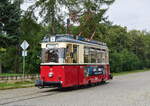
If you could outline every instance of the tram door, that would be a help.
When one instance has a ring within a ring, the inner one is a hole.
[[[66,60],[65,58],[66,63],[70,64],[66,70],[66,72],[69,74],[66,75],[66,79],[68,83],[74,85],[78,85],[79,81],[79,80],[78,76],[79,77],[78,73],[79,75],[78,65],[77,64],[79,61],[79,54],[78,45],[70,44],[67,45],[66,54]]]
[[[72,54],[73,59],[73,63],[77,65],[74,65],[75,77],[74,75],[75,79],[74,77],[75,80],[76,78],[75,85],[79,85],[79,74],[80,68],[79,70],[80,67],[78,63],[79,63],[79,46],[75,45],[73,45],[73,56]]]

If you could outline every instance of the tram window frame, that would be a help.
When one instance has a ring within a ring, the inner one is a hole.
[[[78,63],[79,61],[79,45],[73,44],[67,44],[66,50],[65,53],[65,63]],[[75,51],[75,49],[76,49],[76,50]]]
[[[42,62],[45,63],[58,63],[59,62],[58,49],[54,49],[53,50],[50,54],[50,52],[52,49],[43,49],[42,52]],[[52,57],[52,55],[53,55],[53,56]]]
[[[94,48],[90,48],[90,51],[91,63],[96,63],[96,54],[97,56],[96,49]]]
[[[100,49],[91,47],[84,47],[84,63],[108,63],[109,62],[108,51],[104,49]]]
[[[101,63],[102,58],[101,57],[101,51],[102,50],[98,49],[96,51],[96,63]]]
[[[107,50],[105,53],[105,63],[109,63],[109,56]]]
[[[90,48],[88,47],[84,47],[84,63],[90,63],[91,60],[90,55]]]
[[[72,63],[72,50],[73,52],[72,48],[73,50],[72,44],[67,44],[66,50],[65,53],[65,63]]]
[[[108,63],[108,57],[109,59],[108,54],[109,53],[105,50],[101,49],[97,49],[97,56],[96,60],[97,58],[96,63]]]
[[[47,49],[43,48],[41,54],[41,60],[43,63],[48,62],[48,58],[45,58],[49,56],[46,54],[46,50]],[[46,57],[46,55],[47,55],[47,56]]]
[[[98,55],[97,53],[98,49],[93,47],[84,47],[84,63],[98,63],[97,59]],[[100,53],[100,50],[99,51]]]
[[[104,50],[102,50],[102,63],[106,63],[106,55],[105,57],[106,51]]]
[[[73,59],[72,62],[74,63],[78,63],[79,61],[79,52],[78,54],[79,50],[79,46],[74,44],[73,43],[73,47],[72,58]]]

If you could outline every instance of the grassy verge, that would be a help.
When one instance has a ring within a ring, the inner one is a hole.
[[[1,76],[21,76],[23,74],[13,74],[7,73],[3,73],[1,74],[0,75]]]
[[[19,81],[21,82],[8,83],[0,83],[0,90],[8,89],[19,88],[31,87],[34,86],[34,81]]]
[[[23,76],[23,74],[15,74],[7,73],[3,73],[1,74],[0,75],[1,76]],[[24,74],[27,75],[38,75],[36,74]]]
[[[138,70],[128,71],[124,72],[112,73],[114,77],[115,76],[125,75],[129,74],[142,72],[150,71],[150,69],[146,69],[142,70]]]

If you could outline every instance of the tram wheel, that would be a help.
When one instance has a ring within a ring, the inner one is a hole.
[[[101,84],[105,84],[107,82],[103,80],[102,79]]]

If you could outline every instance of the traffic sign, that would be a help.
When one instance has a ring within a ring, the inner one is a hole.
[[[22,51],[22,56],[27,56],[27,51],[25,50]]]
[[[29,43],[25,40],[24,40],[21,45],[20,45],[23,50],[22,52],[23,60],[23,76],[24,78],[25,68],[25,56],[27,56],[27,51],[25,50],[29,47]]]
[[[21,46],[23,50],[26,50],[29,46],[29,44],[25,39],[20,46]]]

